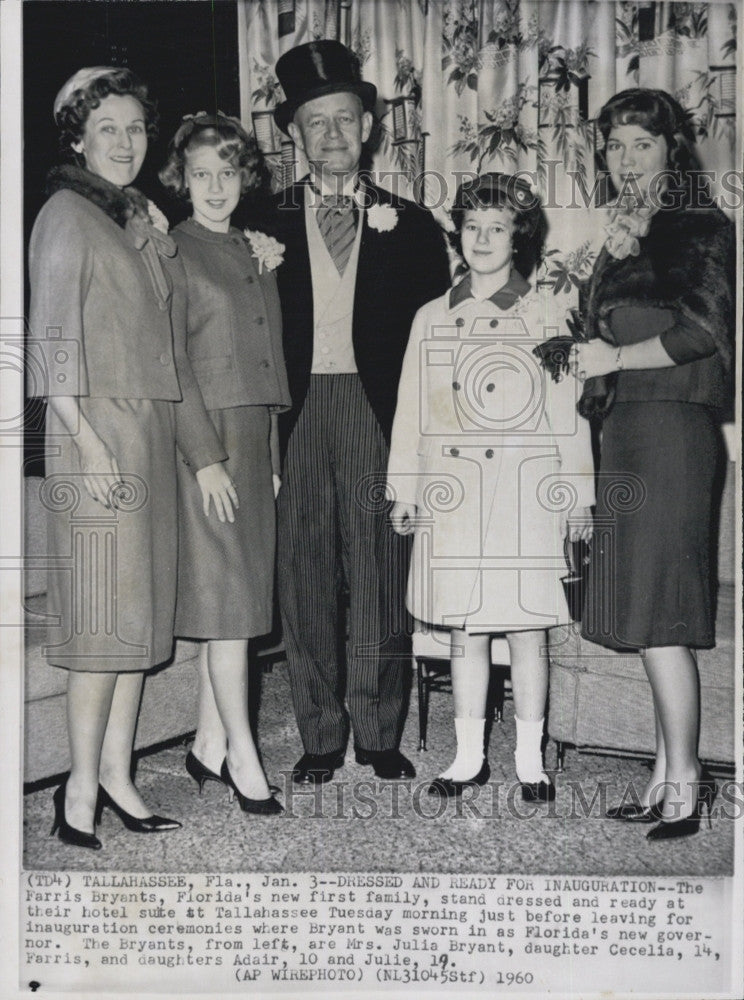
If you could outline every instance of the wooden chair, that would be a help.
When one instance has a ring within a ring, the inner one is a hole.
[[[450,666],[450,634],[448,630],[435,628],[418,621],[412,640],[414,662],[417,676],[419,728],[419,751],[427,751],[427,737],[430,691],[451,691]],[[491,664],[496,670],[492,672],[492,682],[489,692],[489,705],[487,709],[487,718],[491,708],[496,721],[501,721],[506,693],[505,688],[510,661],[508,642],[504,637],[496,637],[491,639]]]

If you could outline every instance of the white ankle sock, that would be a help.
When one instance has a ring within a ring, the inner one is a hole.
[[[517,776],[520,782],[527,783],[550,782],[543,769],[542,754],[541,746],[544,728],[544,718],[539,720],[521,720],[515,716],[517,739],[516,750],[514,755]]]
[[[469,717],[463,718],[454,718],[457,742],[457,750],[455,759],[441,776],[456,781],[465,781],[475,777],[480,770],[483,763],[484,753],[483,753],[485,718],[478,719]]]

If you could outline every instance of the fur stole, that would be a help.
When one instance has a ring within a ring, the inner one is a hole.
[[[81,167],[70,165],[62,165],[51,170],[47,178],[47,193],[49,197],[59,190],[68,189],[84,197],[98,207],[122,228],[126,227],[127,222],[134,217],[149,221],[147,200],[143,194],[131,186],[124,189],[118,187],[99,176]]]
[[[63,165],[52,170],[47,177],[47,191],[50,197],[58,191],[68,189],[85,198],[101,210],[123,229],[136,250],[141,253],[154,291],[159,301],[165,304],[171,298],[171,284],[163,269],[160,258],[174,258],[177,253],[177,247],[173,238],[154,227],[150,218],[148,201],[143,194],[133,187],[119,188],[98,175],[77,166]]]
[[[610,339],[611,335],[606,321],[613,309],[625,306],[656,307],[674,310],[701,327],[712,337],[726,371],[732,371],[734,355],[734,283],[735,251],[733,223],[717,208],[688,209],[661,208],[652,218],[648,235],[640,240],[640,255],[617,260],[604,247],[597,260],[591,282],[587,310],[587,332],[590,339],[599,336]],[[616,378],[615,373],[587,381],[579,406],[583,416],[603,416],[611,406]]]

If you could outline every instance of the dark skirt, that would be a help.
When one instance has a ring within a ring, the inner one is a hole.
[[[240,506],[235,512],[235,523],[220,523],[211,505],[209,518],[204,515],[200,488],[190,467],[181,459],[178,464],[179,499],[178,588],[175,633],[179,636],[204,639],[245,639],[270,632],[272,626],[275,537],[275,511],[270,450],[270,413],[266,406],[243,406],[208,412],[228,455],[227,468],[236,486]]]
[[[715,412],[705,406],[673,401],[616,403],[603,425],[594,540],[582,626],[583,637],[610,648],[634,648],[670,646],[709,647],[715,644],[710,562],[713,481],[717,462],[718,436]]]

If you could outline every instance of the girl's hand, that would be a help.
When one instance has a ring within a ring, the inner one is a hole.
[[[570,512],[561,512],[559,524],[560,538],[568,537],[569,541],[589,541],[593,534],[593,519],[590,507],[576,507]]]
[[[599,337],[590,341],[576,344],[572,347],[569,358],[569,370],[580,381],[590,378],[601,376],[618,370],[618,347],[608,343]]]
[[[282,481],[280,476],[274,473],[273,472],[272,478],[274,494],[274,498],[276,499],[282,484]]]
[[[235,521],[233,508],[237,509],[239,505],[237,492],[232,480],[222,462],[217,462],[203,468],[196,472],[196,478],[202,493],[204,515],[209,517],[210,511],[210,499],[213,503],[219,520],[223,523],[228,520],[231,524]]]
[[[75,439],[85,487],[92,498],[108,509],[116,505],[115,489],[124,482],[116,458],[102,439],[92,431],[86,435],[82,433]]]
[[[416,517],[417,509],[417,505],[403,502],[395,502],[390,513],[390,517],[394,531],[399,534],[404,535],[410,534],[414,532],[414,521]]]

